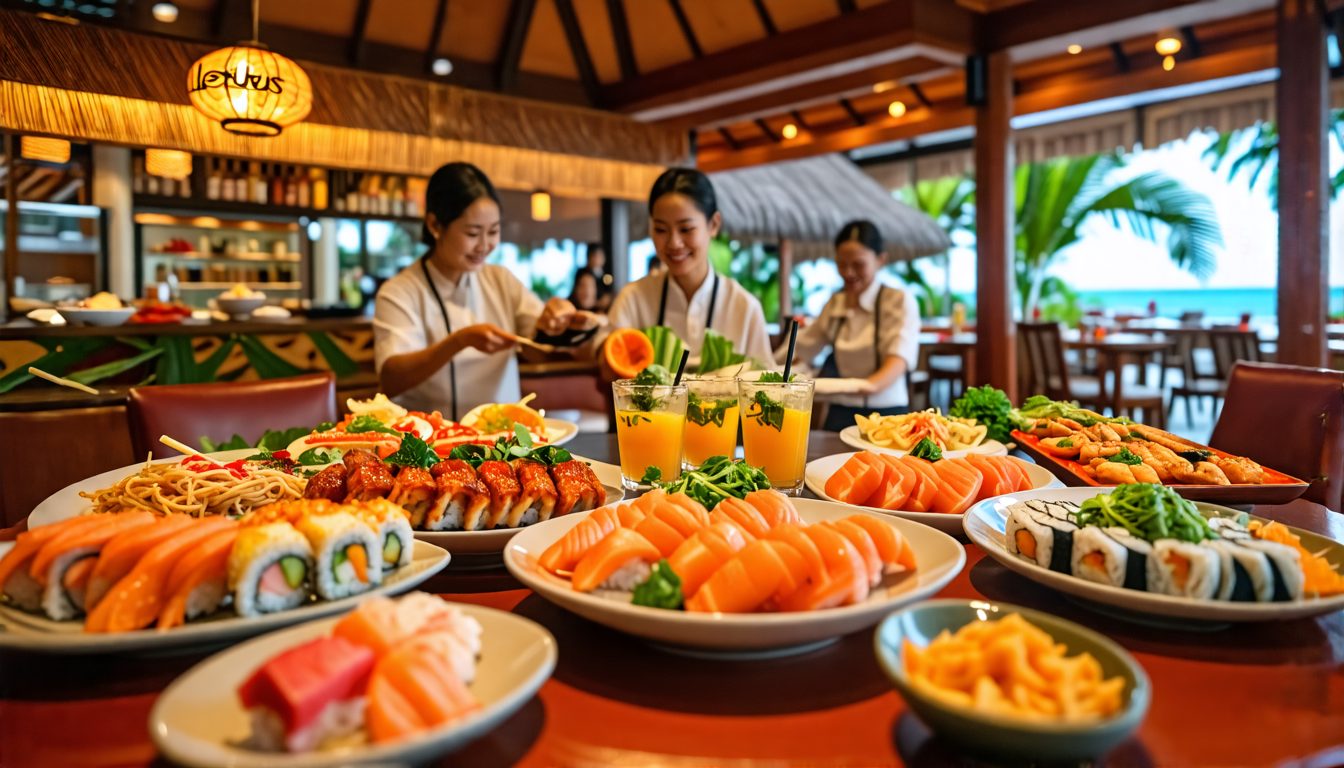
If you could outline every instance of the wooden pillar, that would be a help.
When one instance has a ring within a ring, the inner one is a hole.
[[[19,219],[17,185],[17,161],[19,146],[18,138],[13,133],[4,135],[4,158],[7,165],[5,177],[5,193],[6,209],[4,239],[3,268],[0,272],[0,282],[3,286],[0,309],[0,315],[9,320],[11,312],[9,300],[15,296],[15,283],[17,276]]]
[[[617,291],[629,281],[629,201],[604,198],[601,202],[602,245],[607,255],[608,270],[613,277],[613,288]]]
[[[1328,85],[1325,24],[1318,0],[1278,0],[1276,33],[1279,69],[1276,97],[1279,141],[1279,177],[1278,362],[1308,366],[1327,365],[1327,338],[1325,325],[1328,312],[1328,153],[1327,149]]]
[[[979,381],[970,384],[990,384],[1007,392],[1012,400],[1017,401],[1017,347],[1013,311],[1014,214],[1013,155],[1010,120],[1013,112],[1012,62],[1007,50],[986,54],[983,68],[984,98],[977,107],[974,152],[976,187],[977,264],[976,371]]]

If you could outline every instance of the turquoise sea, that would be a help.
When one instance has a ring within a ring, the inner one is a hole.
[[[1140,314],[1147,313],[1149,300],[1157,302],[1157,314],[1163,316],[1179,316],[1182,312],[1203,310],[1206,318],[1238,318],[1243,312],[1251,312],[1256,322],[1273,322],[1277,312],[1277,290],[1272,287],[1260,288],[1156,289],[1124,290],[1079,290],[1080,302],[1085,309],[1102,308],[1116,312],[1132,311]],[[1344,314],[1344,287],[1331,287],[1330,292],[1330,315]]]

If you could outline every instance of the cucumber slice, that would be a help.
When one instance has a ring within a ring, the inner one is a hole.
[[[385,540],[382,553],[384,563],[391,565],[395,565],[399,561],[402,550],[402,544],[398,536],[393,535],[389,535]]]
[[[341,576],[340,567],[348,561],[348,555],[345,549],[338,549],[333,554],[331,562],[331,567],[333,578],[338,582],[344,581]]]
[[[279,562],[282,572],[289,587],[295,589],[299,588],[305,581],[307,565],[303,559],[297,556],[289,555],[281,558]]]

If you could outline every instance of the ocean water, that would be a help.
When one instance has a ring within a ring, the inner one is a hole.
[[[1115,312],[1130,311],[1145,315],[1150,300],[1156,302],[1158,315],[1172,317],[1177,316],[1186,311],[1203,311],[1208,319],[1238,319],[1242,313],[1251,312],[1254,322],[1274,322],[1277,312],[1277,289],[1272,287],[1260,288],[1156,289],[1124,290],[1078,290],[1081,305],[1084,309],[1101,308]],[[1330,315],[1344,314],[1344,287],[1331,287],[1329,294]]]

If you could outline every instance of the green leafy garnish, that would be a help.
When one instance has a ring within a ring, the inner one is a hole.
[[[1118,453],[1106,458],[1107,461],[1119,463],[1133,466],[1138,465],[1143,463],[1143,459],[1139,456],[1131,451],[1127,448],[1122,448]]]
[[[1071,438],[1062,438],[1056,442],[1057,447],[1069,448],[1073,447],[1074,444]]]
[[[342,459],[344,453],[343,449],[333,448],[314,447],[304,451],[298,456],[298,464],[302,466],[318,466],[333,463]]]
[[[1011,417],[1014,423],[1020,428],[1026,428],[1032,420],[1058,418],[1069,419],[1078,423],[1085,427],[1099,423],[1128,424],[1133,423],[1130,419],[1121,417],[1106,417],[1093,411],[1081,408],[1076,402],[1055,401],[1042,395],[1035,395],[1028,398],[1021,407],[1012,412]]]
[[[726,413],[728,409],[737,405],[737,400],[732,398],[717,400],[705,401],[693,392],[689,392],[688,397],[687,412],[686,416],[687,420],[695,424],[702,426],[712,423],[718,426],[723,426]]]
[[[734,351],[733,342],[715,331],[706,329],[701,347],[699,372],[703,374],[742,363],[747,359],[746,355]]]
[[[267,430],[258,442],[256,447],[273,451],[284,450],[293,442],[310,434],[314,430],[304,427],[295,427],[285,430]]]
[[[660,468],[655,466],[648,466],[640,480],[641,485],[653,485],[658,483],[662,477],[662,473]]]
[[[1194,449],[1176,453],[1178,456],[1194,464],[1208,460],[1213,454],[1209,451]]]
[[[429,444],[412,433],[405,433],[401,443],[396,451],[383,460],[387,463],[405,467],[416,467],[427,469],[442,460]]]
[[[661,386],[671,386],[673,379],[672,374],[668,368],[656,362],[648,366],[633,379],[633,383],[641,388],[635,390],[631,397],[631,403],[638,411],[654,411],[661,403],[661,399],[654,396],[652,387]]]
[[[212,453],[233,450],[239,450],[255,447],[250,444],[240,435],[234,434],[231,439],[217,443],[212,440],[207,436],[200,436],[200,442],[204,453]]]
[[[642,331],[652,344],[654,349],[653,358],[654,363],[666,369],[670,369],[679,365],[684,347],[683,342],[672,329],[665,326],[652,326]]]
[[[325,432],[333,430],[335,426],[334,422],[325,421],[318,424],[313,430],[315,432]]]
[[[757,383],[783,383],[785,380],[781,372],[771,371],[764,371],[758,376]],[[790,374],[788,381],[791,382],[797,380],[797,374]]]
[[[914,446],[908,454],[913,457],[924,459],[931,462],[935,462],[941,460],[943,456],[942,450],[931,438],[925,437]]]
[[[743,461],[735,461],[725,456],[709,457],[697,470],[683,472],[679,478],[667,483],[657,483],[668,493],[684,492],[702,504],[708,509],[715,507],[719,502],[728,497],[743,498],[752,491],[770,488],[769,480],[761,469],[750,465]]]
[[[1012,404],[1005,392],[994,387],[988,385],[981,387],[970,387],[950,407],[949,416],[974,419],[977,423],[987,427],[989,438],[1004,443],[1009,442],[1014,424],[1011,416]]]
[[[1130,431],[1123,439],[1133,441],[1142,441],[1147,439],[1144,435],[1136,431]]]
[[[662,559],[653,565],[649,577],[633,590],[632,604],[656,608],[676,610],[681,608],[684,600],[679,576],[673,571],[666,559]]]
[[[1079,526],[1122,527],[1134,535],[1149,541],[1165,538],[1172,538],[1194,543],[1215,537],[1212,529],[1193,503],[1183,498],[1172,489],[1158,484],[1136,483],[1117,486],[1111,493],[1099,495],[1083,502],[1078,512],[1074,514],[1075,521]]]
[[[351,421],[351,423],[345,427],[344,431],[349,434],[356,434],[372,432],[400,435],[403,433],[388,426],[379,421],[375,417],[368,415],[360,415]]]
[[[744,417],[754,419],[764,426],[772,427],[778,431],[782,431],[784,415],[784,408],[782,404],[772,398],[764,391],[757,391]]]
[[[493,446],[486,446],[478,444],[464,444],[453,448],[449,455],[450,459],[463,460],[477,468],[485,461],[509,461],[516,458],[534,461],[550,466],[572,460],[572,455],[562,447],[549,445],[535,447],[531,434],[520,424],[515,424],[513,437],[497,438]]]

